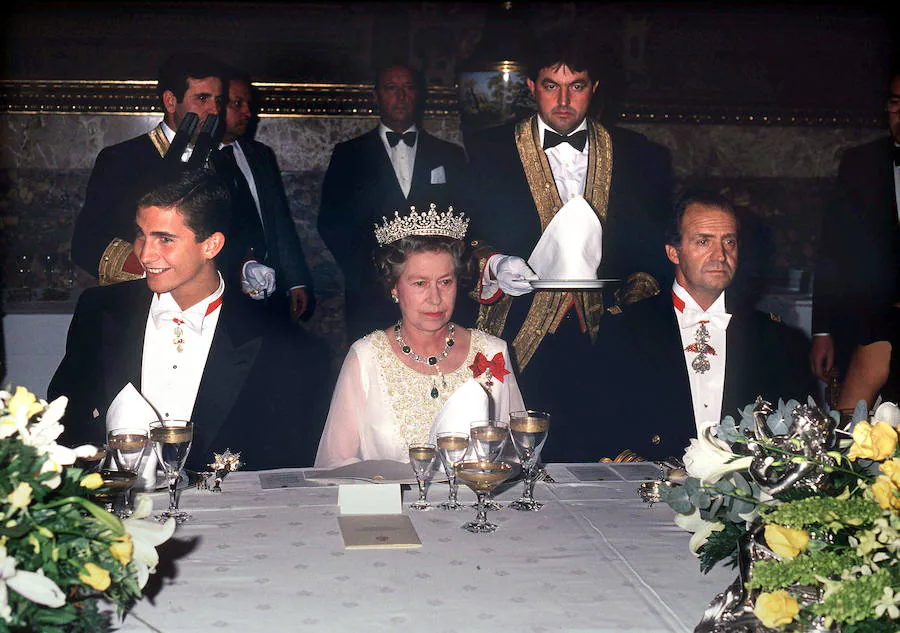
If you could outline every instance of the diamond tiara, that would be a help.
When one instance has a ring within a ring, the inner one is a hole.
[[[389,222],[387,218],[383,216],[382,226],[375,225],[374,233],[380,247],[411,235],[428,236],[443,236],[455,239],[464,239],[470,219],[465,217],[464,212],[454,216],[452,206],[445,212],[438,212],[435,204],[431,203],[428,211],[420,214],[414,207],[410,207],[409,215],[402,217],[395,210],[395,218]]]

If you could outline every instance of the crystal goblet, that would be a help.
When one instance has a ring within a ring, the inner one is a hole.
[[[521,498],[509,504],[512,509],[523,511],[537,511],[544,505],[540,502],[536,501],[533,496],[534,487],[540,470],[539,464],[540,453],[548,435],[550,416],[547,412],[528,410],[511,412],[509,424],[510,436],[523,469],[524,489]]]
[[[458,482],[455,472],[456,465],[464,458],[469,445],[469,436],[462,432],[448,431],[438,433],[436,437],[436,445],[444,470],[448,477],[449,493],[448,500],[439,504],[440,508],[448,510],[459,510],[464,506],[458,500]]]
[[[490,419],[486,420],[474,421],[470,424],[470,444],[478,461],[492,462],[498,460],[502,454],[509,437],[508,423],[504,420]],[[489,510],[499,510],[503,506],[492,499],[492,490],[486,496],[485,504]]]
[[[415,474],[419,492],[419,498],[409,506],[416,510],[432,510],[432,505],[426,500],[428,483],[432,477],[437,458],[436,445],[428,443],[423,443],[419,444],[414,444],[409,446],[409,453],[410,463]]]
[[[120,470],[140,473],[150,446],[149,433],[146,429],[124,427],[107,431],[107,446]],[[119,514],[122,519],[132,515],[134,509],[133,502],[134,486],[124,491],[123,507]]]
[[[149,437],[159,463],[163,468],[168,480],[169,490],[169,508],[155,517],[162,522],[170,517],[175,519],[176,523],[183,523],[190,518],[189,514],[180,510],[177,486],[180,476],[180,472],[186,461],[191,446],[193,434],[193,423],[189,420],[162,420],[151,422],[149,426]]]
[[[477,501],[476,506],[477,512],[475,520],[464,524],[462,528],[474,533],[490,533],[496,531],[498,525],[487,522],[487,496],[499,485],[508,479],[513,473],[512,465],[504,461],[488,461],[477,460],[473,461],[464,461],[457,464],[456,471],[456,476],[476,494]]]
[[[137,474],[129,470],[117,470],[102,468],[96,472],[102,477],[103,484],[93,492],[91,496],[103,505],[107,511],[122,517],[124,512],[123,501],[127,493],[135,484],[137,480]]]

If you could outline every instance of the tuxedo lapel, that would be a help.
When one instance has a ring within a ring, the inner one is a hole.
[[[366,136],[364,150],[366,157],[363,165],[369,165],[373,172],[373,179],[377,182],[382,183],[382,192],[388,208],[384,215],[396,210],[402,211],[406,200],[387,151],[381,139],[378,127]]]
[[[655,310],[648,311],[649,322],[640,330],[646,336],[645,343],[648,355],[646,362],[656,364],[666,375],[659,386],[647,385],[651,390],[666,385],[671,385],[671,391],[658,394],[663,402],[672,408],[676,419],[694,419],[690,381],[681,343],[681,335],[669,293],[661,293],[646,300],[656,302]]]
[[[723,392],[722,417],[727,415],[736,416],[738,411],[752,401],[746,393],[747,373],[750,368],[755,366],[747,343],[751,340],[755,341],[757,337],[751,337],[748,331],[747,320],[739,310],[734,310],[726,332],[726,366]],[[759,389],[765,389],[764,385],[754,385]]]
[[[241,318],[241,308],[238,297],[224,302],[200,384],[192,415],[195,426],[194,449],[202,455],[209,453],[222,427],[230,417],[236,401],[253,366],[262,344],[262,335],[250,322]],[[246,328],[253,329],[252,333],[247,333]],[[258,396],[266,398],[266,393]]]
[[[104,365],[108,369],[105,373],[107,402],[103,403],[107,407],[129,381],[137,390],[141,391],[142,356],[147,320],[152,294],[145,284],[136,285],[126,301],[116,305],[115,309],[103,315],[101,326],[103,332],[101,353]]]

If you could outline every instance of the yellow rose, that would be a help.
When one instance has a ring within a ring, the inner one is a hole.
[[[112,555],[122,566],[126,566],[132,559],[134,548],[133,540],[129,532],[116,538],[109,548]]]
[[[85,565],[83,573],[78,576],[80,580],[89,586],[99,591],[104,591],[111,585],[111,577],[109,572],[103,568],[93,563],[88,562]]]
[[[81,480],[80,485],[85,488],[93,490],[98,488],[103,485],[103,480],[102,476],[98,473],[91,473],[85,477]]]
[[[873,426],[865,421],[859,421],[853,429],[853,442],[848,453],[848,459],[853,460],[858,458],[881,461],[893,456],[896,449],[898,440],[897,432],[888,422],[876,422]]]
[[[785,527],[773,524],[766,524],[764,534],[766,543],[771,550],[781,557],[791,559],[795,557],[801,552],[805,550],[809,542],[809,534],[804,530]]]
[[[887,475],[879,475],[876,479],[875,483],[871,485],[871,491],[873,496],[881,508],[887,510],[893,510],[894,513],[900,512],[900,490]]]
[[[23,387],[19,386],[16,390],[15,394],[10,398],[7,404],[8,409],[11,415],[17,417],[24,416],[27,420],[43,410],[43,405],[37,400],[36,396]]]
[[[799,612],[799,604],[790,594],[783,590],[770,593],[761,593],[757,598],[754,613],[766,627],[774,628],[783,626],[793,621]]]
[[[881,472],[890,479],[891,482],[896,486],[900,487],[900,459],[895,458],[884,462],[880,465]]]
[[[20,482],[14,490],[7,495],[7,500],[13,508],[20,509],[28,506],[32,499],[32,487],[26,482]]]

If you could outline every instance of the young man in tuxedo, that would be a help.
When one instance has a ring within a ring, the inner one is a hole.
[[[263,301],[279,316],[290,316],[293,321],[310,314],[313,308],[312,278],[298,237],[276,157],[270,147],[252,138],[251,128],[254,121],[253,92],[249,75],[235,70],[228,70],[228,101],[225,111],[225,129],[219,149],[211,153],[211,161],[229,185],[233,203],[232,227],[221,268],[228,271],[229,279],[240,280],[243,293],[253,299]]]
[[[680,457],[703,422],[718,422],[727,414],[739,420],[741,410],[760,396],[773,403],[793,398],[804,404],[815,391],[815,383],[805,360],[809,342],[803,333],[782,323],[777,317],[752,309],[732,287],[739,261],[739,223],[731,202],[720,196],[703,191],[684,193],[676,205],[674,219],[665,254],[674,267],[674,281],[667,291],[629,305],[620,314],[608,315],[601,329],[590,371],[578,382],[584,396],[595,403],[596,411],[586,447],[593,460],[603,457],[616,458],[631,454],[650,460]]]
[[[83,207],[75,221],[71,246],[71,258],[74,263],[98,279],[101,286],[140,277],[144,272],[132,251],[134,212],[138,199],[164,177],[163,170],[177,161],[164,159],[180,125],[189,112],[199,116],[197,130],[201,130],[209,115],[221,116],[224,100],[223,68],[218,61],[200,53],[176,53],[165,60],[158,72],[157,91],[164,113],[163,120],[148,133],[105,148],[98,154],[89,181]]]
[[[372,253],[377,246],[371,229],[385,217],[393,217],[395,211],[405,214],[410,206],[427,210],[431,202],[442,208],[455,205],[460,212],[460,188],[465,164],[465,153],[461,147],[428,134],[417,122],[422,110],[424,83],[413,69],[403,64],[395,64],[382,69],[377,75],[374,94],[380,116],[380,125],[367,133],[336,145],[324,180],[318,224],[319,233],[343,272],[345,291],[345,322],[348,342],[391,324],[400,315],[379,280],[372,259]],[[455,320],[465,323],[465,317],[461,315]]]
[[[49,397],[68,396],[63,442],[104,444],[106,415],[110,405],[129,383],[145,398],[161,418],[192,419],[195,431],[188,467],[203,470],[215,452],[240,451],[248,469],[311,465],[327,407],[327,359],[321,346],[283,321],[271,319],[218,272],[216,260],[226,241],[231,212],[230,199],[224,181],[207,169],[186,171],[143,196],[137,205],[135,251],[147,278],[86,290],[79,299],[69,330],[65,354],[48,388]],[[150,420],[133,420],[138,425]]]

